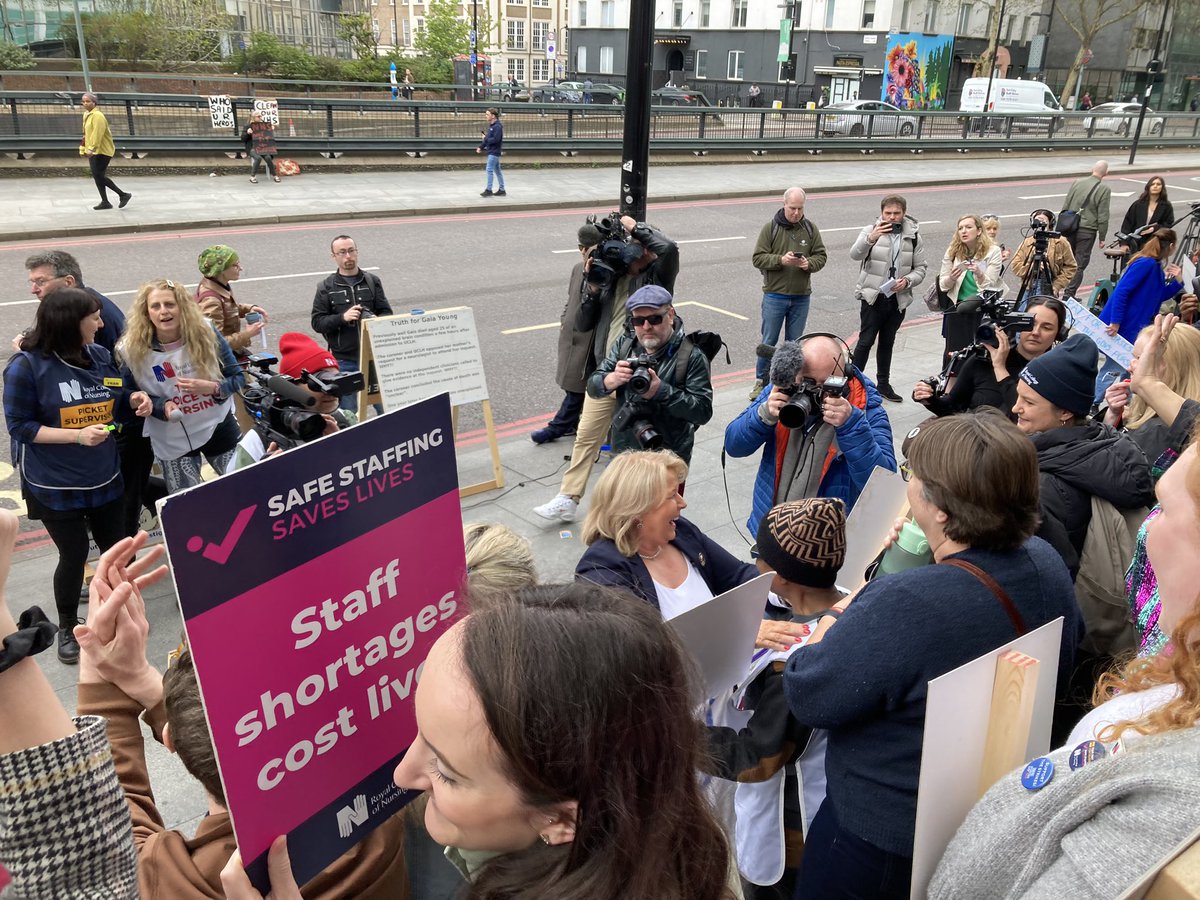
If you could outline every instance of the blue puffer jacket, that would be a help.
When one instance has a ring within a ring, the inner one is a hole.
[[[865,411],[855,408],[846,422],[836,430],[837,453],[821,483],[819,493],[820,497],[841,498],[850,511],[875,467],[896,471],[896,461],[890,424],[875,385],[863,374],[855,372],[853,376],[866,388],[867,400]],[[762,447],[762,456],[754,487],[752,509],[747,524],[751,536],[756,535],[760,520],[773,505],[775,490],[776,427],[763,422],[758,413],[759,406],[765,403],[772,389],[769,383],[754,402],[726,427],[725,450],[732,457],[747,457]]]

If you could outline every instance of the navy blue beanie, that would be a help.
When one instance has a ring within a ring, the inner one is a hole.
[[[1041,396],[1056,406],[1079,416],[1086,415],[1092,407],[1098,367],[1098,350],[1096,344],[1086,335],[1075,333],[1062,343],[1028,363],[1019,377]]]

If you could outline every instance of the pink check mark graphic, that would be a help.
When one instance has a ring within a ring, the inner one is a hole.
[[[248,526],[257,508],[256,504],[242,509],[238,514],[220,543],[208,542],[206,547],[204,538],[198,535],[191,537],[187,543],[187,548],[191,553],[200,552],[203,547],[203,557],[223,566],[228,560],[241,537]]]

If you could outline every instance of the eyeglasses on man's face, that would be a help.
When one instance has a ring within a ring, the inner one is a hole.
[[[333,251],[333,255],[341,257],[345,256],[356,255],[358,250],[355,248],[346,248]]]
[[[653,326],[657,326],[661,324],[665,318],[663,314],[655,314],[646,316],[631,316],[632,323],[635,327],[639,327],[647,325]]]

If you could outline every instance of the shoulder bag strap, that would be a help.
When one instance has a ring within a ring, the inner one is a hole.
[[[1028,629],[1019,611],[1009,596],[991,576],[972,563],[961,559],[944,560],[942,564],[956,567],[965,571],[974,576],[991,591],[1004,608],[1014,627],[1019,637],[1027,633]]]
[[[1079,210],[1081,213],[1086,209],[1088,202],[1101,183],[1098,179],[1096,184],[1091,188],[1081,204]]]

